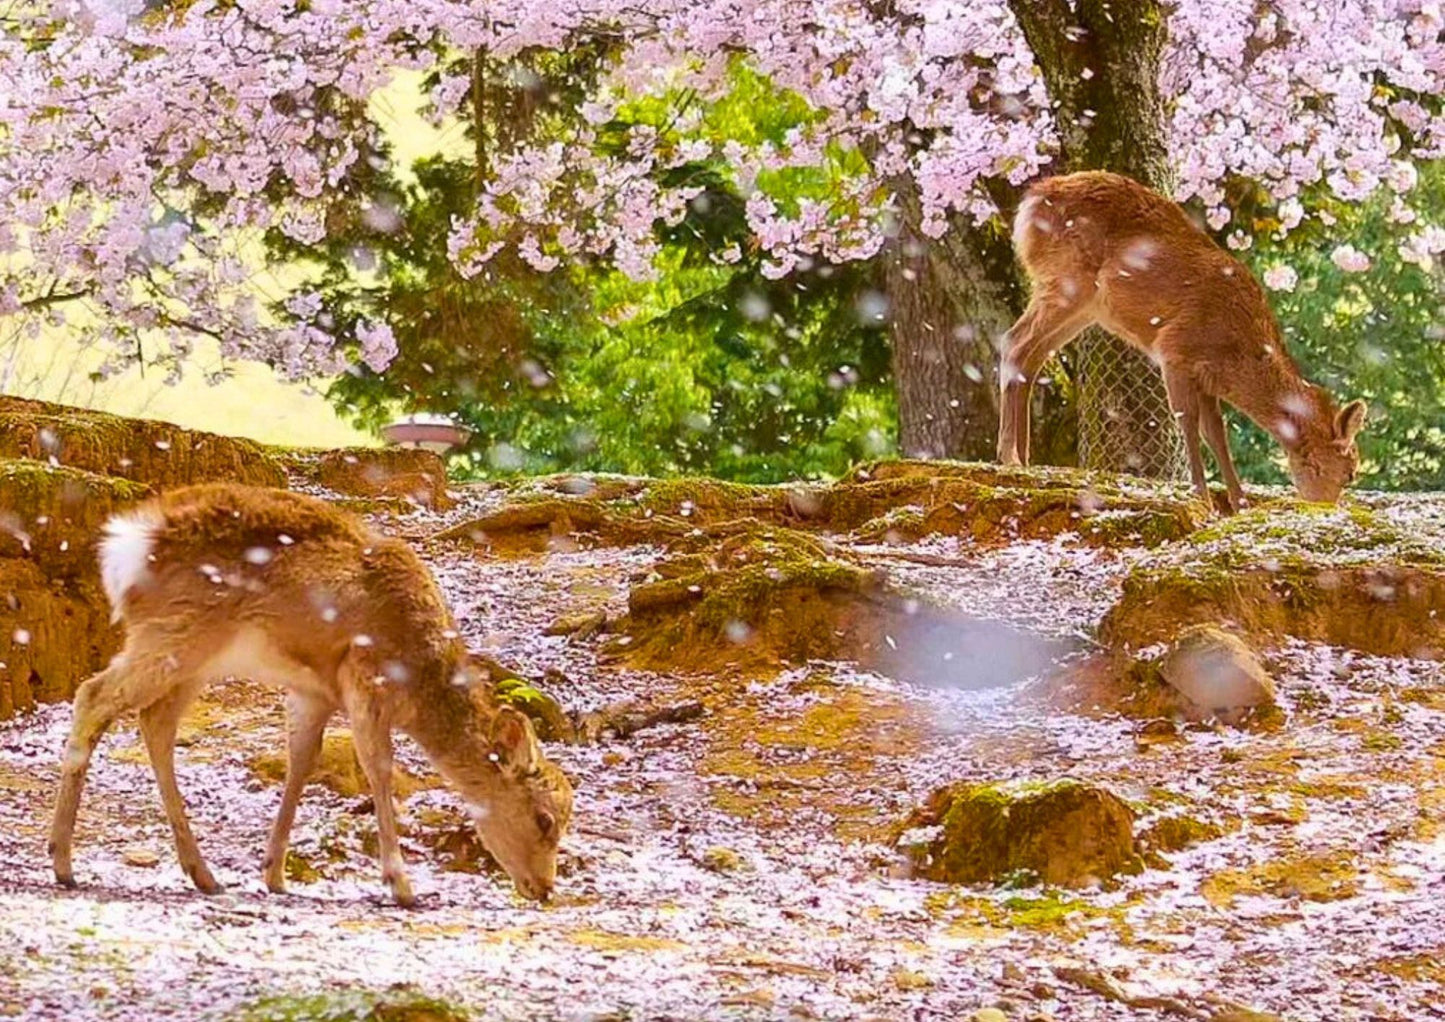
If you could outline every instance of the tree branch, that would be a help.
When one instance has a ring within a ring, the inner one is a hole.
[[[47,294],[20,302],[20,308],[26,310],[35,310],[86,297],[92,293],[92,289],[88,288],[66,292],[56,292],[53,287]]]

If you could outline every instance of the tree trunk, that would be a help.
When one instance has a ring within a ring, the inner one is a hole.
[[[1009,0],[1047,84],[1062,145],[1063,171],[1106,169],[1126,174],[1168,195],[1174,183],[1167,153],[1165,107],[1157,84],[1168,30],[1164,5],[1156,0],[1078,0],[1072,9],[1068,0]],[[1182,442],[1156,366],[1124,342],[1094,328],[1075,341],[1080,463],[1087,467],[1183,479],[1185,470]]]
[[[1000,339],[1021,313],[1027,300],[1007,232],[996,225],[975,226],[968,218],[957,217],[941,240],[920,235],[921,208],[913,181],[907,177],[895,187],[901,215],[900,233],[881,255],[881,284],[889,296],[892,367],[899,404],[900,448],[905,456],[993,460],[996,445],[998,402],[997,362]],[[1055,464],[1076,464],[1075,421],[1071,402],[1055,388],[1040,388],[1035,420],[1041,426],[1035,447],[1043,461]],[[1009,206],[1012,200],[1000,194],[999,206]]]
[[[997,417],[996,359],[995,339],[1010,326],[1021,308],[1019,290],[1005,252],[982,235],[962,240],[957,233],[971,231],[961,224],[948,234],[948,247],[918,234],[919,210],[916,194],[906,182],[898,190],[903,220],[899,236],[889,244],[882,261],[883,283],[889,302],[892,369],[898,396],[901,451],[905,457],[985,460],[992,457]]]

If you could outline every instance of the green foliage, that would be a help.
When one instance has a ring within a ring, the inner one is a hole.
[[[328,244],[320,277],[327,304],[343,322],[386,313],[401,353],[382,377],[360,369],[334,385],[329,395],[359,424],[375,428],[402,411],[451,412],[473,429],[473,464],[478,475],[584,470],[664,475],[702,473],[757,483],[840,474],[856,461],[891,453],[896,417],[884,330],[858,311],[872,272],[868,266],[820,266],[770,281],[749,245],[743,199],[715,167],[695,163],[658,172],[703,189],[680,224],[663,229],[657,280],[638,283],[607,267],[574,262],[549,274],[536,273],[505,250],[473,280],[462,279],[448,262],[446,242],[452,218],[473,208],[476,168],[470,161],[435,157],[417,164],[414,183],[386,182],[400,218],[400,228],[383,234],[359,222],[354,235]],[[781,140],[808,111],[739,71],[734,95],[701,111],[690,94],[628,105],[600,134],[623,145],[631,124],[646,124],[663,131],[685,113],[702,117],[701,131]],[[829,175],[816,172],[789,181],[796,196],[826,194]],[[359,247],[378,254],[370,288],[359,285],[353,264]],[[565,117],[534,117],[533,130],[562,133]],[[516,128],[489,127],[489,140]],[[719,256],[735,248],[733,263]]]

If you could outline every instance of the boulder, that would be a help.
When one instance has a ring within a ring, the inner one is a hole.
[[[1216,719],[1226,723],[1238,723],[1249,716],[1275,707],[1275,684],[1252,649],[1236,636],[1212,625],[1200,625],[1189,628],[1157,663],[1158,674],[1181,697],[1184,714],[1190,720]]]
[[[925,805],[909,817],[897,840],[919,876],[948,883],[989,883],[1010,879],[1021,873],[1047,884],[1077,888],[1107,882],[1120,873],[1138,872],[1143,866],[1133,833],[1134,814],[1127,804],[1106,789],[1069,779],[1043,783],[1023,782],[949,785],[934,792]]]

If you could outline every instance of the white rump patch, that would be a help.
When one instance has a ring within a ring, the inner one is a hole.
[[[112,607],[111,622],[120,621],[124,595],[147,575],[157,533],[164,524],[159,512],[151,508],[124,513],[111,517],[104,526],[104,537],[100,545],[100,564],[103,587]]]
[[[1022,253],[1025,248],[1030,230],[1050,227],[1050,221],[1044,216],[1036,215],[1038,208],[1043,202],[1038,195],[1029,195],[1023,200],[1018,209],[1013,224],[1013,244],[1016,251]]]

